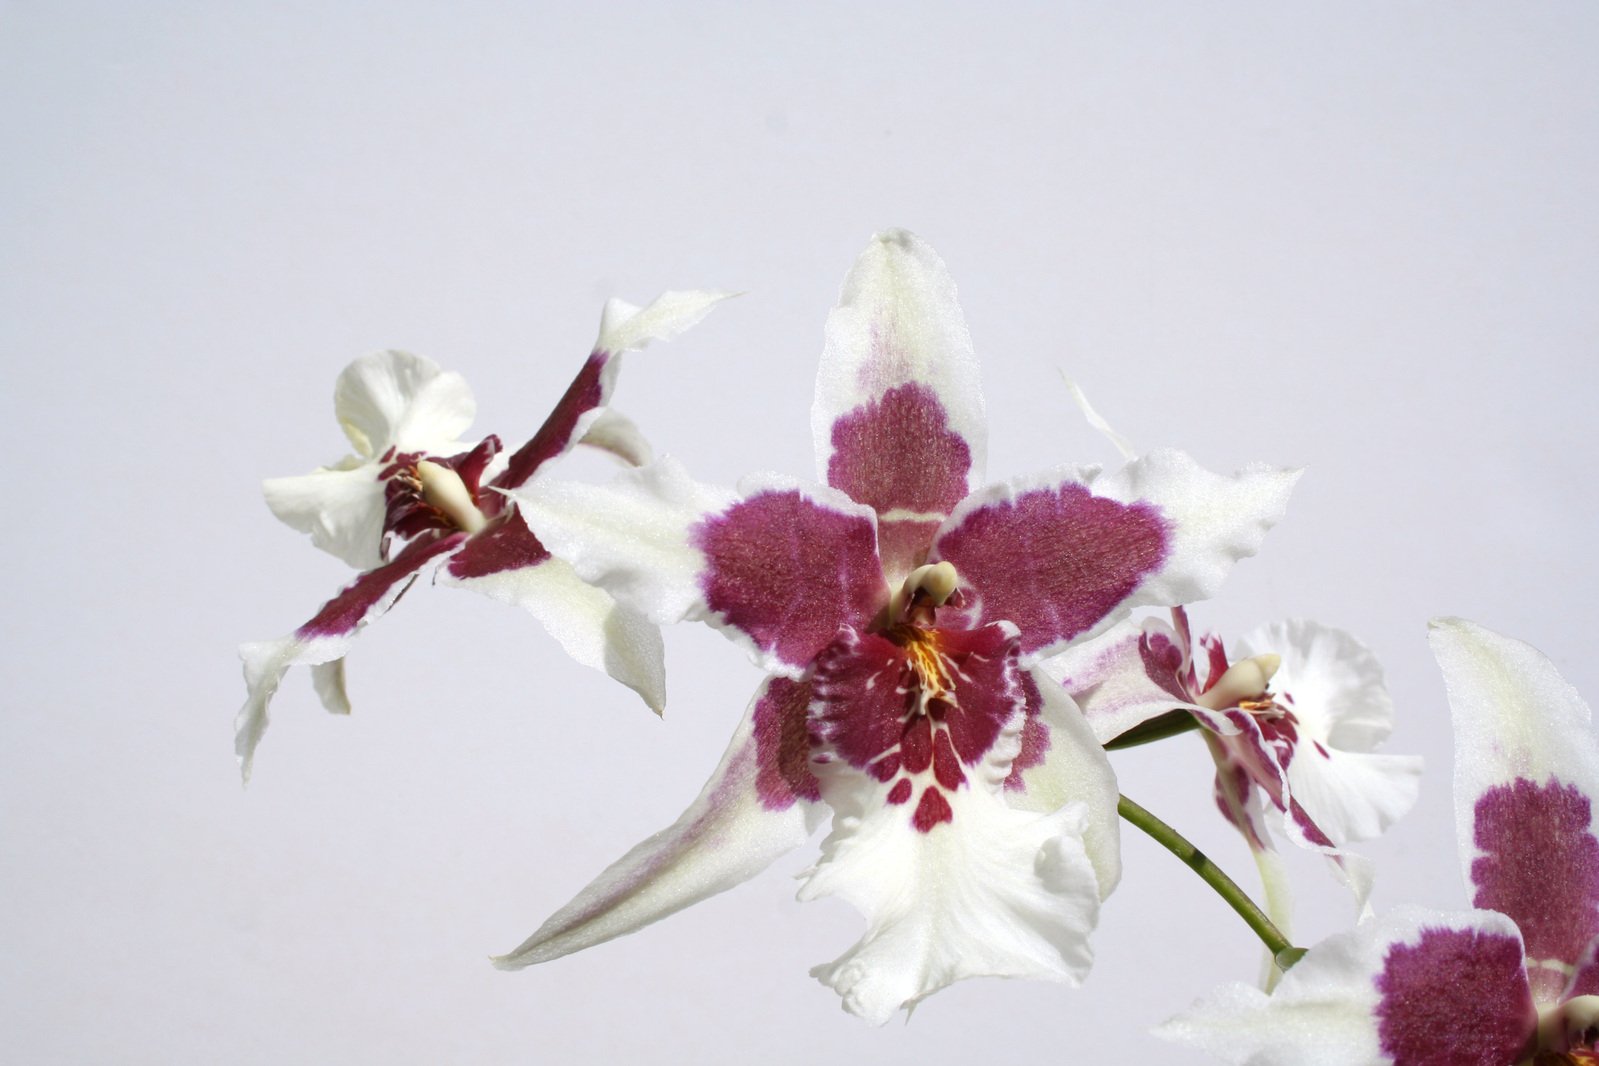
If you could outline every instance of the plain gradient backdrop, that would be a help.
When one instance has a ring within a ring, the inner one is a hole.
[[[1380,844],[1376,902],[1458,906],[1446,704],[1424,637],[1428,616],[1456,612],[1537,644],[1595,698],[1594,363],[1599,332],[1599,10],[1588,4],[931,4],[97,3],[0,0],[0,334],[7,581],[0,747],[0,1026],[10,1063],[859,1063],[1198,1061],[1143,1032],[1219,980],[1252,978],[1259,954],[1247,930],[1176,861],[1129,831],[1124,884],[1106,906],[1086,987],[975,980],[936,995],[906,1024],[866,1028],[806,973],[855,941],[862,922],[845,903],[792,901],[814,845],[745,886],[626,939],[516,975],[488,965],[636,840],[671,821],[711,770],[758,677],[739,651],[702,627],[668,631],[671,703],[662,723],[619,686],[568,661],[526,615],[459,590],[419,587],[358,642],[349,662],[352,719],[323,714],[302,671],[287,678],[247,792],[231,757],[231,719],[244,694],[234,645],[290,631],[349,576],[271,516],[258,498],[261,477],[303,472],[345,454],[330,408],[333,377],[358,353],[403,346],[465,373],[480,398],[477,430],[520,440],[536,427],[589,348],[603,299],[699,285],[748,291],[680,340],[628,358],[617,404],[704,480],[727,483],[754,469],[810,476],[809,404],[824,319],[847,267],[874,229],[904,225],[934,243],[952,268],[985,373],[992,478],[1116,456],[1074,410],[1057,370],[1077,378],[1109,421],[1141,446],[1179,445],[1216,470],[1260,460],[1308,467],[1286,519],[1195,621],[1227,633],[1302,614],[1357,632],[1385,662],[1399,718],[1389,750],[1428,757],[1421,804]],[[1248,855],[1211,809],[1204,746],[1186,737],[1114,759],[1125,787],[1254,886]],[[1350,906],[1318,862],[1296,854],[1302,943],[1346,925]]]

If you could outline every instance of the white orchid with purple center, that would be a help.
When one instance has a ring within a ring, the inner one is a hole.
[[[1435,621],[1430,640],[1445,677],[1456,735],[1455,799],[1458,843],[1472,911],[1448,913],[1409,908],[1376,918],[1311,948],[1270,997],[1246,986],[1228,986],[1162,1028],[1162,1035],[1207,1049],[1223,1060],[1257,1066],[1391,1064],[1395,1066],[1554,1066],[1599,1063],[1599,829],[1594,822],[1594,799],[1599,796],[1599,754],[1588,706],[1548,659],[1530,646],[1461,619]]]
[[[1151,736],[1163,735],[1162,723],[1186,717],[1200,727],[1216,765],[1215,801],[1223,816],[1240,831],[1263,868],[1269,897],[1282,892],[1283,876],[1271,859],[1273,828],[1298,846],[1325,853],[1363,906],[1370,886],[1369,862],[1344,850],[1348,844],[1376,838],[1414,805],[1419,789],[1421,758],[1376,752],[1392,730],[1392,705],[1375,656],[1349,633],[1308,620],[1291,620],[1262,627],[1235,641],[1232,657],[1221,638],[1211,633],[1194,641],[1185,609],[1174,608],[1170,625],[1156,618],[1125,624],[1049,665],[1075,697],[1101,741],[1111,745],[1152,728]],[[1279,919],[1287,901],[1272,899]]]
[[[271,479],[264,486],[268,505],[279,518],[362,573],[294,632],[280,639],[241,645],[248,696],[236,719],[236,752],[246,780],[279,683],[290,666],[311,665],[316,689],[329,712],[349,713],[341,663],[359,629],[384,614],[419,576],[437,568],[440,579],[525,608],[579,661],[604,670],[639,693],[658,712],[664,704],[664,664],[659,630],[636,611],[581,581],[528,530],[507,493],[525,485],[550,462],[581,443],[603,449],[630,463],[643,463],[650,453],[632,423],[608,408],[623,353],[675,335],[700,320],[723,294],[673,291],[641,309],[614,299],[605,308],[598,341],[574,380],[534,436],[507,457],[495,435],[474,444],[461,440],[475,415],[475,401],[463,378],[417,355],[387,350],[355,360],[340,376],[335,391],[335,413],[356,454],[305,476]]]
[[[699,484],[668,458],[626,473],[605,488],[546,480],[514,494],[532,529],[578,573],[655,622],[700,619],[730,635],[769,671],[706,788],[676,823],[631,850],[500,963],[511,968],[549,960],[631,931],[754,876],[832,815],[832,828],[799,896],[842,895],[867,916],[862,941],[813,973],[841,994],[845,1009],[878,1023],[956,980],[989,974],[1077,982],[1092,962],[1087,938],[1119,874],[1117,787],[1101,745],[1064,689],[1038,670],[1041,662],[1140,606],[1182,604],[1213,594],[1235,560],[1253,553],[1282,511],[1297,473],[1255,466],[1231,478],[1208,473],[1180,452],[1156,451],[1113,472],[1074,466],[983,488],[985,422],[975,358],[951,280],[937,254],[913,236],[894,231],[875,238],[851,271],[828,325],[812,420],[821,485],[770,475],[748,479],[736,493]]]

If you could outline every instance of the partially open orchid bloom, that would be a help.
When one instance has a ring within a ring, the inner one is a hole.
[[[1375,656],[1347,632],[1305,620],[1281,622],[1257,629],[1236,642],[1231,657],[1219,636],[1205,635],[1195,648],[1185,610],[1176,608],[1169,626],[1157,619],[1125,624],[1048,666],[1079,702],[1096,735],[1106,743],[1163,714],[1186,710],[1198,721],[1217,766],[1215,800],[1223,815],[1240,831],[1258,857],[1272,848],[1268,822],[1297,845],[1327,853],[1363,904],[1370,880],[1366,862],[1343,852],[1345,845],[1377,837],[1415,804],[1422,759],[1375,752],[1392,729],[1392,706]]]
[[[1592,814],[1599,787],[1599,754],[1588,706],[1547,659],[1530,646],[1457,618],[1434,621],[1430,641],[1444,673],[1457,737],[1455,787],[1458,840],[1467,889],[1475,910],[1448,914],[1413,908],[1372,919],[1311,949],[1269,997],[1247,986],[1228,986],[1157,1031],[1165,1037],[1203,1047],[1225,1061],[1261,1066],[1392,1064],[1396,1066],[1550,1066],[1599,1063],[1599,841]]]
[[[874,238],[846,280],[840,306],[830,315],[812,419],[821,486],[770,475],[749,479],[737,493],[697,484],[670,459],[625,473],[603,492],[548,481],[516,494],[532,528],[580,573],[660,622],[696,618],[721,629],[770,671],[705,790],[676,823],[633,849],[499,963],[510,968],[545,961],[626,933],[749,878],[805,839],[829,810],[833,827],[799,897],[843,896],[865,913],[869,928],[860,943],[813,973],[841,994],[846,1010],[878,1023],[960,978],[994,974],[1077,982],[1092,962],[1087,937],[1119,873],[1116,784],[1102,750],[1064,690],[1036,672],[1035,664],[1140,604],[1172,605],[1212,594],[1236,559],[1253,553],[1284,507],[1296,473],[1256,467],[1232,478],[1207,473],[1180,452],[1156,452],[1113,473],[1070,467],[982,489],[986,429],[976,361],[944,263],[919,239],[898,230]]]
[[[633,689],[658,713],[665,702],[660,630],[633,609],[582,581],[530,533],[507,493],[528,483],[546,464],[582,442],[605,450],[630,463],[648,461],[648,447],[627,419],[608,408],[623,353],[675,335],[701,319],[723,294],[670,291],[642,310],[616,299],[607,304],[595,348],[538,432],[507,458],[494,435],[472,445],[459,439],[471,423],[476,405],[465,380],[424,358],[392,350],[357,359],[340,375],[335,391],[335,413],[356,454],[307,475],[266,481],[266,503],[280,519],[363,573],[301,626],[283,639],[241,645],[248,696],[236,719],[236,751],[246,781],[268,717],[268,705],[288,667],[311,664],[316,689],[328,711],[348,714],[341,660],[360,628],[385,613],[421,574],[438,568],[443,583],[467,587],[530,611],[576,660],[606,671]]]

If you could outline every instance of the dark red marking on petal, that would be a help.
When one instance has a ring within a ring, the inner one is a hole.
[[[1485,854],[1471,862],[1471,879],[1476,888],[1474,906],[1506,913],[1521,929],[1529,958],[1575,964],[1590,941],[1599,933],[1599,843],[1590,831],[1591,809],[1590,798],[1577,788],[1552,779],[1542,786],[1521,777],[1509,784],[1493,787],[1479,797],[1474,808],[1474,842]]]
[[[1381,1049],[1399,1066],[1505,1066],[1519,1059],[1538,1022],[1526,976],[1521,944],[1512,936],[1469,929],[1424,928],[1417,943],[1390,946],[1375,983],[1381,999],[1376,1008]]]
[[[901,768],[901,758],[899,753],[895,751],[888,754],[874,762],[868,767],[868,771],[881,782],[885,783],[894,778]]]
[[[874,523],[867,516],[831,510],[792,490],[760,493],[733,505],[724,513],[707,517],[691,531],[691,540],[707,557],[700,583],[709,609],[749,636],[757,646],[793,666],[804,667],[833,640],[841,624],[865,624],[888,597],[876,551]]]
[[[1290,797],[1288,814],[1294,823],[1309,842],[1319,847],[1331,849],[1337,846],[1314,821],[1297,800]]]
[[[959,760],[951,744],[948,730],[939,730],[935,736],[933,748],[933,769],[936,780],[945,788],[952,791],[959,787],[965,779]]]
[[[493,480],[493,486],[500,489],[514,489],[526,483],[543,464],[567,451],[576,443],[578,423],[584,414],[608,402],[608,384],[604,371],[612,356],[603,350],[591,353],[561,398],[535,434],[512,455],[505,470]],[[494,514],[503,508],[503,503],[487,498],[482,506],[486,514]],[[497,492],[488,495],[504,500]]]
[[[756,790],[762,806],[771,811],[785,810],[799,799],[815,802],[821,798],[819,785],[810,767],[811,746],[807,732],[806,711],[811,699],[810,683],[774,677],[769,680],[753,711],[753,724],[758,763]]]
[[[1141,582],[1164,563],[1170,551],[1168,524],[1155,506],[1145,502],[1129,504],[1094,496],[1086,486],[1067,482],[1055,488],[1034,490],[974,509],[939,537],[929,557],[949,560],[977,596],[982,621],[1008,620],[1020,627],[1022,652],[1027,653],[1088,631],[1134,592]]]
[[[528,528],[518,512],[504,514],[478,533],[470,537],[460,551],[449,560],[446,568],[453,578],[467,579],[539,565],[551,558],[551,554]]]
[[[903,804],[909,800],[913,790],[910,779],[902,778],[891,788],[886,798],[890,804]]]
[[[904,730],[901,741],[901,752],[904,768],[908,774],[916,774],[924,772],[931,766],[933,757],[932,724],[925,716],[916,716]]]
[[[991,625],[969,631],[945,629],[935,630],[942,653],[955,667],[959,675],[955,691],[958,711],[947,716],[954,750],[965,764],[974,765],[982,761],[1004,729],[1018,713],[1025,714],[1026,696],[1022,679],[1024,675],[1018,664],[1018,639],[1012,631],[1002,625]]]
[[[1228,658],[1221,638],[1213,634],[1206,634],[1200,641],[1202,650],[1206,653],[1207,663],[1207,675],[1202,691],[1207,691],[1216,684],[1229,668]]]
[[[953,811],[948,801],[937,787],[929,787],[924,790],[918,803],[912,819],[914,827],[919,831],[925,833],[929,832],[938,824],[953,821]]]
[[[1216,806],[1226,820],[1243,834],[1253,851],[1269,850],[1269,840],[1254,815],[1258,810],[1258,804],[1252,802],[1253,785],[1246,769],[1240,764],[1230,761],[1218,761],[1213,791]]]
[[[835,419],[831,432],[832,453],[828,466],[828,483],[882,514],[896,509],[923,513],[946,514],[967,494],[967,477],[971,464],[971,451],[965,439],[950,428],[947,412],[934,391],[921,384],[907,383],[888,390],[880,397],[848,412]]]
[[[322,607],[314,617],[296,630],[296,636],[302,640],[347,634],[359,627],[396,584],[410,585],[420,569],[430,561],[459,547],[465,539],[464,533],[449,536],[412,541],[394,560],[362,574]]]
[[[1319,755],[1325,759],[1330,759],[1330,753],[1322,744],[1319,740],[1313,740],[1313,747]]]
[[[1042,695],[1030,671],[1017,671],[1025,703],[1025,717],[1022,730],[1020,751],[1013,761],[1011,772],[1003,784],[1006,790],[1025,791],[1024,771],[1042,764],[1051,745],[1050,731],[1042,719]]]

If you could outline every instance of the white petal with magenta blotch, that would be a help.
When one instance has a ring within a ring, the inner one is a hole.
[[[1520,966],[1520,943],[1513,923],[1493,912],[1442,913],[1410,907],[1400,909],[1321,942],[1290,969],[1270,996],[1242,983],[1224,986],[1154,1031],[1161,1038],[1200,1048],[1222,1061],[1250,1066],[1389,1066],[1396,1062],[1447,1062],[1454,1066],[1509,1066],[1536,1023]]]
[[[980,370],[949,273],[934,249],[904,230],[889,230],[875,236],[855,262],[844,283],[839,303],[827,319],[825,347],[818,374],[811,420],[820,480],[828,480],[835,422],[847,414],[881,398],[891,389],[913,385],[933,396],[947,419],[947,429],[963,441],[970,460],[959,472],[971,487],[982,483],[986,448],[986,425],[980,383]],[[879,461],[892,464],[897,455],[885,449]]]

